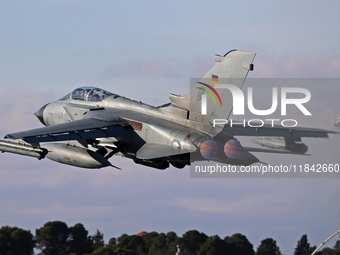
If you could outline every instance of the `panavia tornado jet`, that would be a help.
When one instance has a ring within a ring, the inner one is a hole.
[[[15,133],[7,134],[4,140],[0,140],[0,151],[35,157],[39,159],[47,158],[60,163],[83,168],[101,168],[109,166],[116,167],[109,160],[113,156],[117,155],[132,159],[135,163],[159,169],[166,169],[171,165],[177,168],[182,168],[194,161],[210,160],[233,165],[249,165],[260,161],[250,152],[259,152],[306,153],[306,148],[300,142],[301,137],[327,137],[329,132],[321,129],[272,127],[264,126],[259,128],[227,125],[216,125],[215,120],[227,120],[233,108],[233,99],[229,89],[217,86],[222,83],[232,85],[241,90],[248,72],[253,69],[253,61],[256,53],[234,50],[222,56],[215,55],[216,63],[204,77],[196,82],[187,95],[183,96],[170,94],[170,103],[156,107],[152,106],[94,87],[80,87],[59,100],[45,105],[34,114],[45,127]],[[260,148],[247,148],[242,146],[235,136],[256,136],[275,137],[265,140],[256,140],[256,142],[272,149]]]

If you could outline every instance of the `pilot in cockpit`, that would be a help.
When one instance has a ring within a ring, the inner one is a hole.
[[[98,93],[94,90],[89,94],[88,100],[91,101],[97,102],[102,100],[101,99]]]

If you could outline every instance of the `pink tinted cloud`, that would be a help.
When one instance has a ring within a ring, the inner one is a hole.
[[[190,72],[190,78],[199,78],[204,76],[213,66],[216,62],[214,62],[213,58],[203,58],[199,57],[201,58],[195,58],[193,62],[189,68]]]
[[[281,77],[279,78],[285,77],[290,78],[294,77],[323,78],[336,78],[340,77],[340,56],[326,56],[318,54],[312,55],[288,55],[281,58],[275,60],[270,57],[262,57],[258,56],[254,61],[255,67],[254,72],[254,76],[259,77],[269,77],[274,78]]]
[[[268,77],[272,78],[295,77],[331,77],[335,78],[340,76],[340,55],[328,56],[320,54],[302,55],[286,55],[279,58],[274,58],[271,56],[266,56],[259,51],[258,54],[254,61],[255,68],[252,73],[252,77]],[[203,77],[212,67],[216,63],[210,58],[196,58],[191,61],[186,63],[179,61],[169,60],[158,58],[159,59],[143,60],[133,60],[125,64],[117,64],[108,67],[99,75],[104,78],[125,77],[153,77],[157,78],[162,77],[181,77],[186,76],[192,78],[196,78]]]
[[[53,93],[39,92],[32,90],[15,89],[13,90],[7,90],[0,94],[0,118],[1,122],[0,129],[0,136],[2,136],[4,132],[15,132],[24,130],[32,128],[37,128],[42,126],[38,119],[32,114],[45,104],[52,101],[56,100]]]
[[[156,77],[175,77],[182,74],[180,67],[179,69],[173,61],[162,59],[153,59],[149,60],[132,60],[125,64],[120,64],[109,66],[99,75],[104,78],[123,77],[127,76],[129,77],[133,76]]]

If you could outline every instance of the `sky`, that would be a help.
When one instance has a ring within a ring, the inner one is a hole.
[[[3,136],[8,133],[40,127],[40,122],[31,114],[47,103],[59,99],[79,86],[95,86],[156,106],[169,102],[168,93],[183,94],[188,92],[191,78],[201,77],[214,65],[214,54],[222,55],[233,49],[256,52],[255,69],[248,76],[249,80],[256,78],[340,78],[340,18],[338,14],[340,3],[336,1],[216,1],[101,1],[75,0],[31,1],[1,0],[0,17],[0,131]],[[98,228],[107,240],[125,233],[131,235],[142,231],[175,232],[180,235],[193,228],[208,235],[218,235],[222,238],[237,233],[245,234],[256,249],[262,240],[269,237],[275,239],[283,254],[292,254],[301,235],[307,234],[311,245],[318,245],[340,227],[339,179],[322,178],[258,179],[207,179],[190,178],[189,166],[181,170],[171,168],[161,171],[134,164],[131,160],[115,157],[110,161],[123,169],[84,170],[50,161],[6,154],[0,154],[0,225],[16,226],[33,231],[48,221],[61,220],[72,226],[80,221],[92,235]],[[313,119],[302,119],[302,124],[333,130],[334,115],[340,115],[336,80],[328,87],[323,83],[310,88],[313,96],[309,107],[314,115]],[[299,158],[285,155],[256,155],[267,163],[288,162],[301,163],[338,162],[338,137],[332,135],[330,139],[306,140],[312,156]],[[332,239],[329,243],[332,247],[336,240]],[[265,85],[258,91],[267,91]]]

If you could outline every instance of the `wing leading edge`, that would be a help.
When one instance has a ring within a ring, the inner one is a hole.
[[[25,131],[9,134],[6,135],[5,138],[14,139],[22,139],[27,142],[30,143],[51,142],[56,141],[79,140],[83,140],[99,138],[110,137],[117,137],[124,136],[128,134],[125,128],[131,126],[119,116],[113,120],[107,121],[94,118],[88,118],[65,123],[52,126],[46,127]]]

